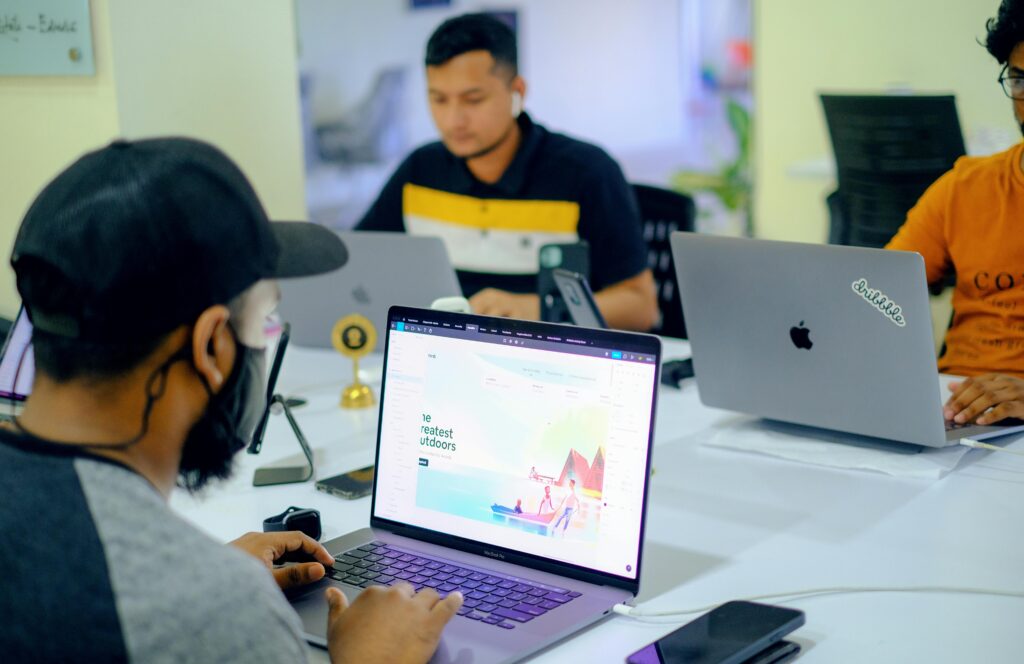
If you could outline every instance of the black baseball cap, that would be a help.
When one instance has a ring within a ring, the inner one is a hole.
[[[270,222],[249,180],[228,156],[208,143],[186,138],[162,138],[133,141],[120,140],[81,157],[49,183],[33,202],[20,227],[11,258],[22,300],[35,328],[60,336],[96,342],[109,342],[158,336],[193,320],[210,305],[225,304],[261,279],[317,275],[341,267],[347,260],[347,250],[336,232],[308,222]],[[56,299],[51,292],[56,283],[64,295]]]

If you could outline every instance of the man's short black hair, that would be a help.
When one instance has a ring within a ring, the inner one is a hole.
[[[168,334],[142,335],[129,341],[96,342],[70,338],[33,328],[31,340],[36,371],[61,384],[76,379],[99,380],[114,378],[132,370],[155,351]],[[32,300],[34,308],[42,309],[52,315],[72,315],[79,307],[81,291],[63,275],[45,263],[27,258],[27,263],[18,269],[18,289]]]
[[[1016,46],[1024,41],[1024,0],[1002,0],[996,17],[988,19],[986,26],[988,31],[985,45],[990,54],[1001,64],[1007,64],[1011,53]]]
[[[447,20],[436,29],[427,43],[425,62],[425,66],[436,66],[441,65],[461,54],[473,51],[482,50],[489,52],[495,61],[496,66],[509,69],[514,77],[518,72],[518,63],[516,37],[512,29],[502,21],[489,14],[476,13],[462,15]]]

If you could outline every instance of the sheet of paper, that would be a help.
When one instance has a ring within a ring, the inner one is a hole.
[[[877,472],[899,477],[926,479],[940,479],[953,470],[970,449],[959,445],[943,448],[927,448],[913,454],[914,447],[897,444],[865,444],[865,439],[830,431],[791,426],[759,419],[743,417],[724,423],[710,432],[704,444],[709,446],[757,453],[820,466]]]

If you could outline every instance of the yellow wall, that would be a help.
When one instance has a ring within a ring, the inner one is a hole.
[[[0,315],[12,317],[19,303],[13,273],[7,265],[12,242],[25,211],[44,184],[83,152],[99,147],[121,134],[134,138],[156,135],[181,134],[205,138],[225,150],[247,172],[272,218],[306,219],[299,111],[293,2],[277,0],[91,0],[96,75],[92,77],[0,77]]]
[[[823,242],[828,232],[824,196],[836,186],[831,177],[797,177],[786,172],[796,164],[832,155],[817,93],[821,91],[877,92],[909,86],[916,91],[955,93],[965,137],[995,129],[1009,136],[1017,135],[1010,104],[996,82],[1000,67],[976,41],[985,37],[985,21],[996,12],[999,0],[861,0],[853,3],[829,0],[755,0],[755,170],[756,174],[755,211],[756,233],[759,237]]]
[[[163,135],[187,135],[213,142],[238,162],[251,181],[272,218],[295,220],[306,219],[296,44],[292,1],[272,0],[119,0],[110,7],[121,134],[130,138]]]
[[[91,0],[94,56],[96,71],[95,77],[0,77],[0,315],[11,318],[16,313],[19,302],[9,264],[10,249],[22,217],[39,190],[63,167],[82,153],[108,141],[118,134],[118,119],[109,27],[109,8],[107,0]]]

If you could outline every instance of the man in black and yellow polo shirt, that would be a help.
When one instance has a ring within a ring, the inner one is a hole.
[[[543,129],[521,111],[527,84],[518,74],[515,35],[504,23],[488,15],[470,14],[448,20],[437,29],[428,42],[425,61],[430,108],[442,140],[417,149],[402,163],[357,228],[361,230],[400,231],[443,238],[464,290],[476,313],[531,319],[539,318],[539,299],[536,293],[539,249],[543,244],[588,241],[591,253],[591,280],[598,304],[610,326],[646,331],[659,317],[654,281],[648,268],[636,201],[617,164],[601,148]]]

